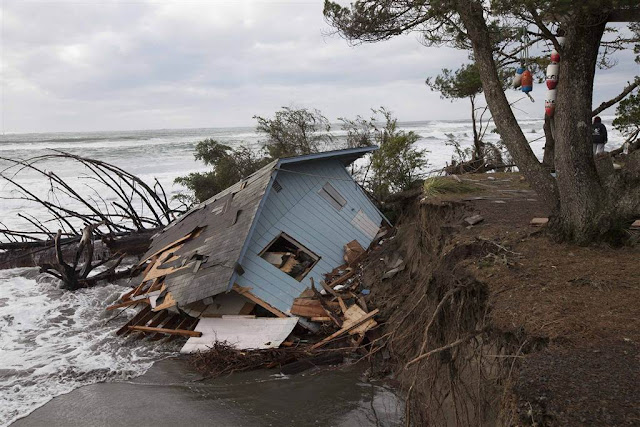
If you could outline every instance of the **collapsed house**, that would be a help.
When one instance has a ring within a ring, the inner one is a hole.
[[[140,285],[122,296],[110,309],[143,304],[143,309],[118,331],[119,336],[136,331],[153,335],[152,339],[164,338],[164,334],[189,336],[182,352],[205,350],[216,341],[225,341],[239,348],[268,348],[280,346],[298,323],[310,330],[318,330],[317,323],[327,319],[326,312],[316,310],[320,302],[303,299],[318,293],[313,285],[319,284],[328,292],[350,278],[349,264],[372,243],[387,220],[345,168],[377,147],[366,147],[341,150],[275,160],[253,174],[190,210],[154,237],[150,248],[141,260],[140,265],[146,265]],[[345,310],[345,319],[353,323],[362,317],[357,330],[371,324],[373,315],[355,306]],[[330,287],[324,279],[338,278]]]

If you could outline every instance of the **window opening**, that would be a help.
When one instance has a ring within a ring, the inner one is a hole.
[[[320,259],[320,257],[303,246],[285,233],[280,233],[259,255],[268,262],[298,281],[300,281],[304,278]]]
[[[335,209],[340,210],[345,206],[347,202],[342,196],[331,184],[327,182],[319,191],[318,193],[334,207]]]

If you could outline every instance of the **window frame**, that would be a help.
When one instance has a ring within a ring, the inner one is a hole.
[[[321,257],[312,251],[295,239],[282,230],[258,253],[258,256],[266,262],[293,279],[299,282],[301,282],[318,263],[320,261]],[[268,252],[268,249],[280,238],[287,240],[291,244],[296,246],[296,247],[304,252],[310,257],[315,261],[301,274],[297,277],[292,276],[287,273],[268,261],[263,258],[264,253]]]
[[[342,210],[347,204],[347,201],[342,195],[331,183],[327,181],[321,188],[317,193],[324,199],[333,207],[338,211]]]

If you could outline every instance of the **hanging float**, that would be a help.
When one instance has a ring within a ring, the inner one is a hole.
[[[559,69],[559,63],[561,59],[559,52],[555,49],[552,49],[550,56],[550,63],[547,67],[546,72],[546,84],[548,89],[545,100],[545,114],[549,117],[553,117],[555,110],[557,92],[556,88],[558,83]],[[560,47],[564,46],[565,38],[563,37],[557,37],[557,40]]]
[[[546,95],[545,102],[545,114],[550,117],[552,117],[555,111],[556,98],[557,94],[557,90],[553,89],[554,90],[548,90]]]
[[[528,95],[533,89],[533,77],[530,71],[529,70],[525,70],[522,74],[521,85],[521,91]]]
[[[555,89],[557,85],[558,80],[558,76],[559,66],[560,65],[552,63],[547,66],[546,73],[546,84],[548,89],[551,90]]]
[[[533,103],[534,101],[530,94],[533,89],[533,77],[531,73],[527,68],[527,65],[529,61],[529,52],[528,48],[530,41],[526,28],[521,28],[522,36],[521,35],[522,44],[522,48],[520,51],[520,65],[516,70],[512,83],[513,87],[520,90],[528,96]]]
[[[517,68],[512,82],[513,87],[517,89],[521,86],[522,75],[525,70],[524,66],[521,65],[521,66]]]

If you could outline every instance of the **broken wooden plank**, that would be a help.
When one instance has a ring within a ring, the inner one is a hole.
[[[246,298],[254,302],[279,317],[283,318],[288,316],[279,310],[268,303],[257,297],[251,293],[251,288],[239,286],[238,284],[234,284],[232,288],[235,291]]]
[[[178,325],[181,320],[182,316],[177,314],[170,314],[166,321],[162,327],[162,328],[167,329],[174,329]],[[161,333],[154,333],[149,339],[152,341],[156,341],[166,338],[166,335]]]
[[[153,310],[153,311],[157,312],[174,306],[178,303],[177,302],[173,297],[171,293],[172,292],[167,292],[162,303],[158,305],[157,304]]]
[[[348,265],[352,265],[361,255],[365,253],[365,250],[360,244],[357,240],[352,240],[352,241],[344,245],[344,254],[343,259]]]
[[[350,328],[351,325],[357,322],[364,316],[368,314],[357,305],[352,305],[349,309],[344,312],[345,322],[344,320],[343,328]],[[377,324],[376,320],[370,319],[357,327],[347,332],[351,335],[360,334],[364,335],[368,329],[374,328]]]
[[[190,337],[198,337],[202,336],[202,332],[182,329],[170,329],[154,327],[140,326],[129,326],[128,329],[134,331],[157,333],[172,335],[176,335]]]
[[[321,316],[319,317],[311,317],[310,320],[314,322],[330,322],[333,320],[329,317],[327,316],[323,317]]]
[[[331,309],[323,297],[320,293],[315,287],[312,281],[312,290],[315,294],[317,299],[325,310],[326,314],[329,315],[334,322],[338,327],[342,327],[342,319],[339,318]]]
[[[138,265],[141,265],[148,260],[154,257],[154,256],[158,256],[164,252],[175,247],[176,246],[190,239],[190,238],[194,238],[198,236],[203,229],[204,228],[195,228],[193,231],[178,239],[168,244],[161,249],[158,250],[152,254],[141,260]]]
[[[315,299],[303,298],[296,298],[290,311],[291,314],[293,315],[311,318],[312,317],[323,317],[328,316],[325,309],[319,300]]]
[[[351,270],[345,274],[328,284],[329,287],[334,288],[338,285],[342,284],[355,275],[356,271],[355,270]]]
[[[323,289],[329,294],[335,296],[333,297],[338,297],[338,295],[335,290],[331,287],[323,280],[321,280],[320,283]]]
[[[116,330],[116,335],[121,335],[129,332],[128,327],[129,326],[137,324],[137,322],[149,313],[151,312],[151,308],[150,306],[146,306],[135,315],[124,325],[117,331]]]
[[[350,326],[344,327],[321,341],[313,345],[310,349],[313,350],[323,346],[333,339],[337,338],[353,329],[354,329],[363,323],[377,315],[380,309],[375,309],[351,324]]]

